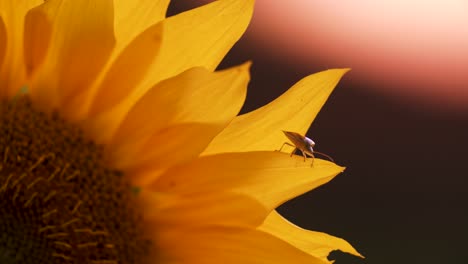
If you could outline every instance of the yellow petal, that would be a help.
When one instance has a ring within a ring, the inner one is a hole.
[[[113,109],[109,109],[104,115],[115,120],[114,123],[119,123],[132,105],[155,84],[163,80],[177,75],[193,67],[203,67],[211,71],[215,69],[221,60],[240,37],[245,30],[251,18],[254,0],[222,0],[214,2],[167,19],[161,22],[164,29],[161,47],[159,55],[147,73],[145,79],[134,89],[120,96],[126,100]]]
[[[220,0],[166,19],[164,22],[164,36],[161,48],[161,55],[154,64],[151,73],[141,86],[149,86],[162,80],[173,76],[193,67],[200,66],[212,71],[216,68],[218,64],[244,32],[252,16],[254,0]]]
[[[274,101],[263,107],[249,113],[239,116],[224,130],[213,140],[204,153],[205,155],[215,153],[266,150],[277,150],[283,142],[287,141],[282,130],[297,132],[304,135],[319,111],[341,78],[349,69],[336,69],[321,72],[311,75],[303,79]]]
[[[48,0],[38,9],[52,21],[54,27],[48,53],[45,62],[33,84],[32,95],[38,102],[49,107],[60,106],[67,103],[67,100],[89,86],[99,73],[110,55],[115,43],[113,32],[113,0],[105,0],[97,1],[91,0],[69,1],[61,0]],[[45,98],[45,91],[49,89],[55,92],[56,98]]]
[[[190,122],[202,122],[226,125],[236,116],[245,100],[247,85],[250,78],[249,74],[250,62],[242,65],[218,72],[211,72],[202,68],[193,68],[173,78],[163,81],[151,89],[130,111],[115,134],[116,144],[125,140],[132,142],[137,138],[147,137],[156,131],[175,124]]]
[[[225,192],[209,193],[193,196],[182,196],[168,195],[146,191],[142,191],[139,195],[139,202],[143,205],[144,217],[149,229],[157,232],[162,229],[167,229],[181,227],[192,227],[212,225],[221,225],[251,227],[254,228],[260,225],[268,214],[265,208],[255,200],[247,196]]]
[[[118,52],[137,36],[151,26],[164,19],[170,0],[142,0],[138,1],[132,0],[114,0],[115,20],[116,50]]]
[[[259,229],[264,231],[284,240],[307,253],[315,256],[325,261],[328,261],[327,257],[331,251],[338,250],[358,256],[362,257],[349,243],[342,239],[324,233],[311,231],[303,229],[294,225],[279,215],[276,211],[272,211]]]
[[[199,193],[217,190],[229,190],[245,194],[258,200],[271,211],[283,203],[317,187],[329,181],[344,169],[331,162],[315,159],[312,167],[310,159],[304,162],[302,157],[297,156],[289,157],[289,154],[277,152],[248,152],[244,153],[226,153],[201,157],[188,164],[170,169],[156,180],[151,186],[158,191],[183,194],[192,193]]]
[[[34,8],[28,12],[25,19],[24,42],[24,55],[26,75],[30,78],[35,71],[43,62],[47,54],[48,48],[50,43],[50,39],[52,34],[52,27],[51,23],[43,12],[41,12],[40,8]]]
[[[216,226],[193,229],[184,229],[165,232],[165,230],[157,236],[156,243],[159,247],[159,252],[163,253],[161,263],[175,263],[214,264],[222,263],[225,264],[256,264],[260,263],[277,264],[291,263],[298,264],[326,264],[323,261],[302,251],[283,241],[267,233],[252,229],[236,227]]]
[[[127,145],[140,139],[146,139],[158,130],[172,125],[189,122],[196,122],[218,124],[224,126],[235,117],[244,102],[249,75],[248,71],[250,63],[226,70],[214,73],[202,68],[193,68],[177,76],[164,81],[153,87],[130,111],[118,129],[113,141],[117,144]],[[105,116],[105,120],[97,120],[94,126],[88,126],[92,131],[96,131],[96,141],[105,142],[113,136],[119,124],[114,115]]]
[[[116,44],[107,64],[98,79],[98,80],[89,91],[84,91],[80,94],[75,96],[64,106],[65,116],[71,120],[82,120],[87,118],[86,114],[92,114],[103,109],[106,109],[117,104],[137,87],[147,73],[149,67],[153,62],[158,53],[161,42],[162,32],[162,26],[156,23],[163,19],[166,11],[169,0],[146,0],[140,1],[114,0]],[[93,113],[87,113],[89,105],[92,101],[99,102],[93,106]],[[98,90],[97,98],[95,98],[96,90]]]
[[[3,60],[3,64],[0,64],[0,85],[3,91],[3,95],[7,95],[11,96],[17,93],[18,90],[26,84],[25,76],[23,46],[24,21],[26,13],[31,9],[43,2],[43,0],[24,0],[20,1],[4,0],[0,0],[0,17],[2,18],[6,31],[6,52]]]
[[[175,77],[162,82],[156,86],[141,99],[130,112],[109,145],[110,161],[117,168],[133,172],[134,178],[139,184],[143,184],[157,176],[153,175],[149,177],[142,172],[155,169],[161,170],[197,157],[217,134],[236,116],[242,105],[245,97],[249,74],[248,70],[250,62],[243,65],[219,72],[209,72],[201,68],[195,68]],[[96,135],[103,133],[99,131],[110,129],[98,129]]]
[[[93,99],[93,104],[90,109],[88,115],[93,116],[121,102],[142,80],[159,51],[162,35],[162,28],[160,23],[149,28],[135,38],[122,52],[112,64],[99,85],[97,93]]]
[[[1,16],[0,18],[0,70],[2,67],[3,61],[6,51],[7,41],[7,37],[5,25],[3,20]],[[1,91],[0,93],[1,95]]]
[[[217,124],[188,123],[176,125],[168,127],[156,132],[147,140],[136,139],[133,143],[128,141],[126,145],[120,145],[113,151],[108,151],[110,158],[109,165],[127,172],[132,176],[132,180],[139,185],[143,185],[153,180],[158,176],[154,170],[160,171],[180,163],[186,162],[199,156],[213,138],[222,130],[224,126]]]

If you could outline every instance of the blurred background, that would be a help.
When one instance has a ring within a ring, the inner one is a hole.
[[[468,2],[460,0],[436,1],[360,1],[257,0],[254,17],[247,32],[226,57],[220,68],[224,68],[252,60],[251,80],[243,113],[253,110],[273,100],[302,78],[312,73],[332,68],[351,67],[352,71],[345,75],[312,125],[307,135],[317,143],[316,150],[330,154],[339,164],[347,167],[346,171],[329,183],[282,206],[279,210],[283,215],[301,227],[324,232],[344,238],[356,247],[367,259],[360,259],[336,251],[329,257],[339,264],[361,263],[398,264],[466,263],[468,228],[467,186],[468,130]],[[168,15],[176,14],[207,2],[203,1],[172,1]]]

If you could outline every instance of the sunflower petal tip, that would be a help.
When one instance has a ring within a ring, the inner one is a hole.
[[[355,250],[352,246],[350,250],[343,251],[339,249],[336,249],[339,251],[350,254],[356,257],[358,257],[363,259],[367,258],[361,254],[356,250]]]
[[[346,73],[352,70],[352,68],[344,68],[342,69],[344,73]]]
[[[353,247],[351,245],[352,250],[347,251],[346,253],[353,254],[351,255],[364,259],[367,257],[364,256]]]
[[[331,68],[333,69],[328,69],[325,71],[323,72],[334,73],[341,73],[339,74],[343,75],[345,74],[351,70],[351,68]]]
[[[250,60],[245,62],[241,65],[240,69],[241,68],[243,70],[249,71],[251,67],[253,62]]]
[[[359,252],[349,243],[345,240],[340,238],[337,239],[341,240],[344,244],[339,247],[336,247],[335,250],[336,250],[353,255],[354,256],[359,257],[363,259],[365,259],[365,256],[364,256]]]
[[[236,68],[236,72],[241,75],[247,77],[250,81],[250,70],[252,63],[252,61],[247,61],[235,67]]]

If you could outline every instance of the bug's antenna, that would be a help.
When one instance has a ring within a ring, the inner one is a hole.
[[[313,151],[314,154],[319,154],[327,158],[331,161],[334,162],[333,158],[330,156],[324,153],[316,151]]]

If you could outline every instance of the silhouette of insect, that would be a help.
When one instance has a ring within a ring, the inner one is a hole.
[[[295,148],[294,149],[290,154],[291,158],[292,156],[296,151],[297,150],[301,151],[305,163],[307,157],[311,157],[312,159],[312,166],[315,158],[314,154],[318,154],[326,157],[333,162],[335,161],[328,155],[317,151],[312,150],[315,145],[315,142],[311,139],[298,133],[294,132],[287,131],[283,131],[283,132],[286,136],[293,144],[291,144],[288,142],[284,142],[279,151],[281,151],[285,144]]]

